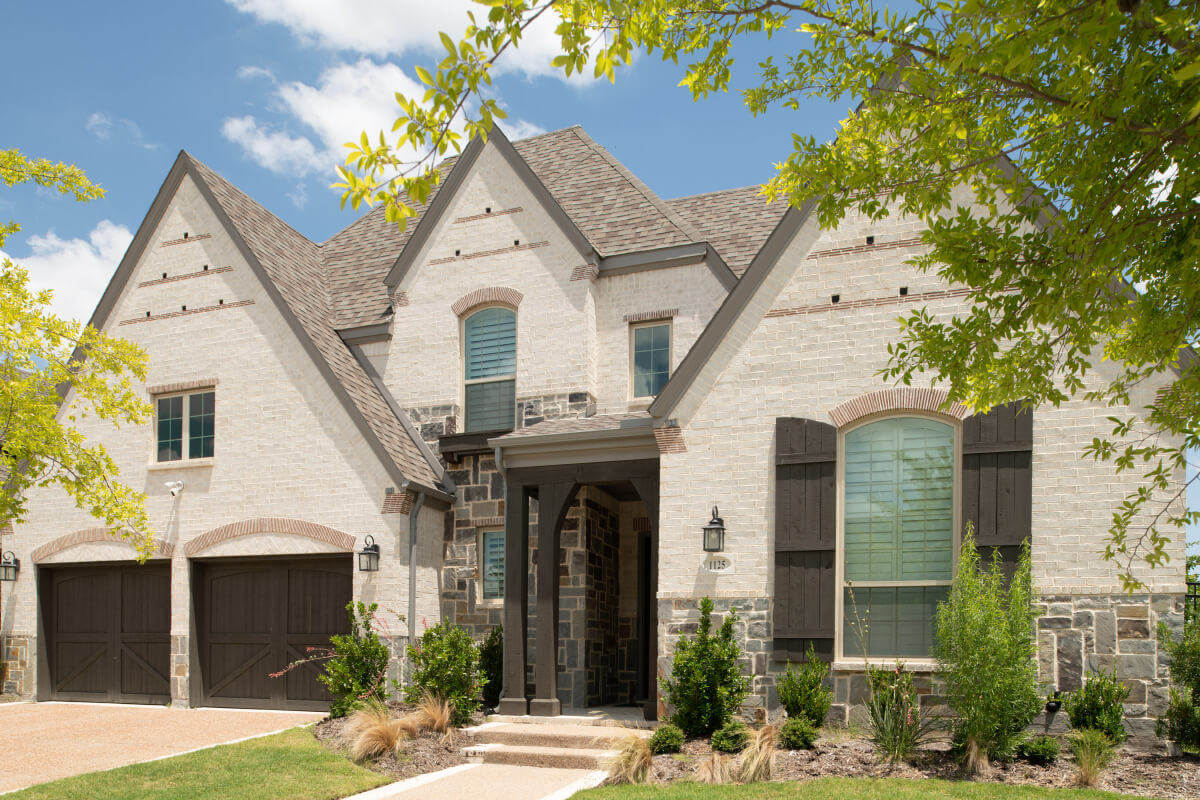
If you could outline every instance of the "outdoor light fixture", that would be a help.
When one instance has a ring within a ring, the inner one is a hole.
[[[715,505],[713,508],[711,521],[704,526],[703,531],[703,549],[707,552],[721,552],[724,548],[724,544],[725,528],[723,519],[718,514],[718,509]]]
[[[10,550],[0,558],[0,581],[9,582],[15,581],[20,567],[20,562]]]
[[[378,571],[380,558],[380,549],[379,545],[375,543],[373,537],[369,535],[365,537],[365,542],[363,548],[358,552],[359,566],[359,570],[365,572],[371,572]]]

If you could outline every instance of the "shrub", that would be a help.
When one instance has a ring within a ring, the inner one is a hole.
[[[1175,686],[1170,690],[1169,703],[1165,715],[1157,722],[1156,733],[1189,749],[1200,749],[1200,620],[1194,616],[1185,623],[1182,637],[1178,642],[1172,638],[1166,625],[1160,622],[1158,629],[1159,647],[1170,656],[1170,677]]]
[[[657,728],[649,739],[649,746],[654,755],[680,752],[685,741],[685,737],[681,729],[675,725],[668,723]]]
[[[938,675],[945,683],[946,704],[956,713],[951,734],[967,774],[980,774],[988,771],[991,758],[1010,759],[1025,727],[1034,719],[1043,703],[1037,683],[1036,646],[1034,627],[1037,615],[1031,602],[1030,558],[1028,545],[1023,546],[1011,583],[1006,581],[997,556],[985,568],[975,547],[973,527],[969,525],[962,539],[959,566],[947,600],[938,606],[934,652],[938,662]]]
[[[871,738],[877,750],[891,764],[913,757],[932,731],[932,724],[921,709],[911,675],[903,670],[900,663],[892,669],[878,668],[868,665],[868,683],[870,691],[867,704],[868,722]]]
[[[484,705],[489,708],[495,708],[499,703],[502,681],[503,657],[503,627],[498,625],[491,629],[479,648],[479,658],[481,671],[486,679],[482,692]]]
[[[418,703],[414,716],[421,728],[437,733],[445,733],[452,727],[453,717],[453,709],[449,702],[438,696],[426,693]]]
[[[712,633],[712,600],[705,596],[700,603],[700,617],[696,639],[681,638],[676,645],[670,678],[660,678],[660,684],[668,701],[675,710],[671,720],[688,736],[708,736],[728,722],[749,692],[750,679],[742,675],[738,661],[742,653],[732,634],[737,611],[731,608],[716,633]]]
[[[1102,771],[1111,763],[1114,753],[1114,744],[1105,732],[1093,729],[1080,729],[1069,735],[1068,740],[1076,762],[1076,782],[1081,786],[1090,787],[1096,784]]]
[[[730,721],[714,732],[711,738],[711,745],[713,750],[725,753],[738,753],[745,749],[750,740],[750,731],[743,723],[736,721]]]
[[[695,780],[700,783],[711,784],[726,784],[732,782],[734,771],[734,764],[733,759],[718,752],[714,751],[711,756],[700,764],[695,773]]]
[[[818,658],[810,641],[805,660],[796,670],[789,661],[785,672],[780,678],[778,684],[778,693],[780,701],[786,711],[789,718],[805,718],[813,726],[819,727],[824,721],[831,706],[833,693],[826,685],[829,673],[829,666]]]
[[[618,754],[609,767],[608,778],[613,784],[642,784],[647,782],[652,764],[652,755],[651,748],[648,738],[632,735],[624,740]]]
[[[323,673],[318,678],[332,694],[330,717],[342,717],[363,706],[365,700],[371,698],[383,703],[392,694],[385,687],[385,676],[390,657],[389,649],[379,639],[372,626],[377,605],[351,602],[346,607],[349,617],[350,633],[331,636],[330,641],[331,657],[325,664]]]
[[[1023,741],[1017,746],[1017,753],[1032,764],[1039,766],[1046,766],[1056,762],[1060,752],[1060,744],[1057,738],[1051,736],[1039,735]]]
[[[1123,725],[1124,714],[1123,705],[1130,692],[1129,688],[1117,680],[1114,667],[1113,673],[1097,672],[1090,673],[1082,687],[1067,694],[1063,706],[1074,729],[1091,729],[1103,732],[1113,744],[1120,744],[1127,737]]]
[[[788,718],[781,726],[779,738],[784,747],[794,750],[803,749],[811,749],[819,735],[817,729],[811,725],[807,719],[803,717]]]
[[[405,697],[410,702],[420,702],[428,695],[447,701],[453,710],[452,723],[456,728],[469,723],[473,712],[479,708],[479,698],[486,681],[479,670],[479,652],[470,635],[462,628],[448,622],[443,622],[427,629],[423,634],[418,645],[408,647],[408,656],[413,666],[411,682],[405,689]]]
[[[404,741],[417,736],[419,729],[415,721],[409,717],[393,717],[390,710],[384,702],[373,699],[351,714],[343,731],[343,737],[348,743],[351,756],[355,761],[378,757],[390,752],[399,752]]]
[[[737,774],[739,782],[748,783],[770,781],[773,775],[778,739],[779,729],[775,726],[767,724],[753,732],[737,763]]]

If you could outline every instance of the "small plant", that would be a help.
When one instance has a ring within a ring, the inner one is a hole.
[[[481,691],[486,681],[479,670],[479,650],[466,630],[449,622],[443,622],[427,629],[423,634],[418,645],[408,647],[408,656],[413,665],[411,682],[405,689],[405,697],[410,702],[420,702],[428,695],[445,700],[453,710],[451,724],[457,728],[468,724],[474,711],[479,708]]]
[[[770,781],[773,776],[776,753],[780,730],[774,725],[766,724],[752,733],[748,744],[742,752],[737,764],[737,777],[743,783]]]
[[[1096,785],[1103,770],[1111,763],[1114,753],[1114,744],[1105,732],[1096,729],[1082,728],[1069,735],[1068,739],[1076,764],[1076,783],[1081,786],[1091,787]]]
[[[381,642],[373,627],[378,604],[350,603],[346,605],[351,631],[347,634],[334,635],[330,639],[329,656],[322,673],[318,678],[332,694],[330,716],[334,718],[342,717],[363,706],[364,700],[373,699],[382,704],[391,694],[385,687],[385,676],[391,656],[387,646]]]
[[[632,735],[624,739],[618,754],[609,767],[608,780],[615,784],[643,784],[647,782],[652,764],[652,752],[649,740],[643,736]]]
[[[417,736],[420,729],[411,717],[393,717],[389,708],[381,701],[372,699],[349,716],[343,735],[348,744],[351,757],[356,761],[379,757],[389,752],[399,752],[404,741]]]
[[[652,753],[656,755],[680,752],[685,741],[685,737],[682,731],[678,726],[668,723],[657,728],[649,739],[649,743]]]
[[[1090,673],[1081,689],[1068,693],[1064,701],[1064,708],[1070,720],[1073,729],[1090,729],[1102,731],[1113,744],[1120,744],[1127,736],[1123,725],[1124,713],[1123,705],[1131,690],[1116,678],[1115,667],[1111,674],[1102,671]]]
[[[1039,735],[1022,741],[1017,747],[1017,753],[1031,764],[1038,766],[1046,766],[1057,762],[1060,752],[1060,744],[1057,738],[1051,736]]]
[[[780,678],[778,684],[778,693],[780,701],[790,718],[804,717],[813,727],[819,727],[824,721],[831,706],[833,693],[826,685],[829,674],[829,666],[819,659],[810,641],[805,660],[796,670],[789,661],[785,672]]]
[[[413,716],[422,729],[445,734],[452,726],[453,710],[450,704],[443,698],[426,693],[419,702]]]
[[[695,780],[700,783],[709,784],[727,784],[733,780],[735,763],[732,758],[714,751],[709,758],[700,763],[695,773]]]
[[[900,663],[893,668],[877,668],[868,664],[868,684],[870,691],[867,703],[868,721],[871,738],[878,752],[891,764],[911,758],[923,744],[932,731],[932,721],[926,717],[920,706],[911,674],[904,671]]]
[[[794,750],[803,749],[811,749],[817,739],[819,734],[818,730],[811,725],[805,717],[788,718],[781,726],[779,738],[784,747]]]
[[[1190,750],[1200,750],[1200,620],[1193,616],[1185,623],[1182,638],[1177,641],[1172,638],[1166,625],[1160,622],[1158,628],[1159,649],[1170,656],[1170,676],[1174,685],[1170,690],[1168,706],[1165,715],[1156,723],[1156,733]]]
[[[744,724],[735,720],[731,720],[713,733],[711,739],[711,745],[714,750],[726,753],[738,753],[745,749],[750,740],[750,731]]]
[[[498,625],[491,629],[479,648],[479,656],[480,668],[486,680],[482,692],[484,705],[489,708],[495,708],[499,703],[502,681],[503,657],[503,631],[502,626]]]
[[[700,617],[696,639],[681,637],[676,645],[670,678],[660,678],[660,684],[674,711],[670,721],[677,725],[687,736],[708,736],[729,721],[749,692],[750,678],[741,674],[739,662],[741,650],[734,638],[733,627],[736,620],[736,610],[731,608],[716,633],[712,633],[713,600],[705,596],[700,603]]]

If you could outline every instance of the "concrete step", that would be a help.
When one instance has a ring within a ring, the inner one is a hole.
[[[494,743],[518,746],[553,747],[568,749],[619,749],[625,739],[630,736],[648,737],[651,731],[640,729],[627,729],[606,726],[563,724],[533,724],[494,722],[464,729],[476,744]]]
[[[514,723],[534,725],[564,725],[614,727],[619,728],[652,730],[660,724],[655,721],[649,721],[639,718],[611,717],[599,715],[573,715],[565,714],[557,716],[534,716],[500,715],[496,714],[488,717],[488,722]]]
[[[598,770],[606,769],[611,760],[617,756],[617,750],[593,748],[572,748],[514,745],[495,743],[484,743],[463,748],[463,752],[469,761],[487,764],[503,764],[546,768]]]

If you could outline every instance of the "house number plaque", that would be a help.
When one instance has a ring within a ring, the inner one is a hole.
[[[712,554],[705,557],[702,561],[702,568],[708,572],[724,574],[732,573],[734,565],[732,559],[726,555],[718,554]]]

